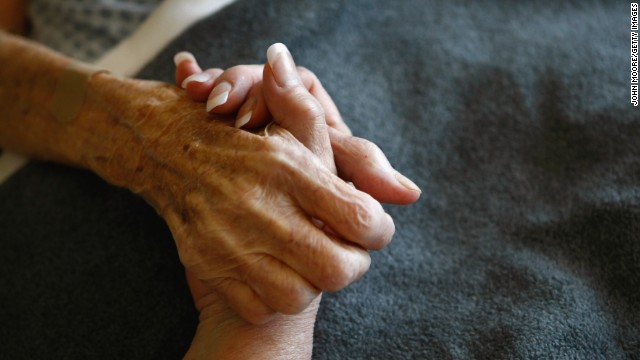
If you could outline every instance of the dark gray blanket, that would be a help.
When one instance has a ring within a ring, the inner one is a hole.
[[[172,81],[172,55],[178,50],[192,50],[203,64],[220,67],[264,61],[267,46],[276,41],[287,43],[298,63],[312,69],[326,85],[355,134],[377,142],[397,168],[418,183],[424,191],[419,203],[406,207],[387,207],[398,227],[394,242],[385,250],[373,254],[372,268],[362,280],[340,293],[324,295],[316,328],[314,359],[539,359],[640,359],[640,111],[629,103],[629,3],[624,1],[391,1],[377,0],[286,1],[242,0],[199,24],[177,40],[139,75],[144,78]],[[0,358],[178,358],[187,348],[196,319],[168,231],[152,209],[126,191],[110,187],[88,172],[47,164],[32,164],[0,187]]]

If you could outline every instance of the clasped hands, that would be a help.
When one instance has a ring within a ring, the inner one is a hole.
[[[393,221],[379,203],[410,204],[418,199],[420,191],[413,183],[393,169],[380,149],[369,141],[352,136],[331,99],[318,80],[310,71],[295,66],[292,56],[283,44],[275,44],[268,49],[268,64],[239,66],[224,71],[217,69],[202,71],[193,56],[183,53],[176,56],[176,81],[184,87],[189,98],[201,102],[208,100],[207,110],[211,117],[225,121],[197,121],[189,126],[187,118],[170,127],[174,137],[164,136],[153,142],[154,154],[163,153],[168,162],[157,171],[163,173],[162,195],[152,189],[138,188],[166,220],[175,239],[181,260],[185,267],[198,309],[206,308],[209,294],[222,295],[230,307],[251,324],[265,323],[274,313],[297,314],[304,310],[323,291],[337,291],[354,282],[368,270],[371,260],[367,251],[381,249],[389,243],[395,230]],[[233,128],[231,124],[247,129],[261,128],[272,120],[268,136]],[[174,141],[170,138],[189,139],[187,143]],[[163,127],[162,135],[170,131]]]

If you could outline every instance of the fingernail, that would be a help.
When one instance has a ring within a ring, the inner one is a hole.
[[[418,194],[422,192],[420,188],[413,182],[409,179],[403,175],[396,171],[394,175],[399,183],[404,187],[409,190],[418,192]]]
[[[192,53],[185,51],[184,51],[177,53],[174,57],[174,62],[175,66],[177,66],[184,61],[187,60],[191,61],[195,63],[197,61]]]
[[[246,111],[246,113],[241,117],[236,120],[235,125],[236,128],[240,128],[245,125],[249,122],[253,114],[257,101],[255,97],[250,97],[245,103],[242,107],[239,113],[242,113]]]
[[[277,43],[270,46],[267,52],[267,56],[268,62],[274,74],[275,79],[279,86],[286,87],[298,85],[301,81],[297,72],[296,67],[290,52],[284,44],[280,43]]]
[[[235,125],[236,128],[240,128],[245,125],[249,122],[253,113],[253,111],[250,111],[240,118],[236,120]]]
[[[227,102],[229,94],[232,88],[231,84],[229,82],[223,81],[214,88],[211,93],[207,102],[206,111],[208,112],[217,107]]]
[[[209,74],[205,72],[201,73],[193,74],[188,77],[182,82],[181,87],[186,90],[187,85],[192,82],[204,83],[211,80],[212,78],[213,77]]]

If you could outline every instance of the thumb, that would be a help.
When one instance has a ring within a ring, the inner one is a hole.
[[[266,104],[276,123],[287,130],[322,161],[324,165],[335,173],[335,165],[324,110],[318,100],[308,91],[300,77],[291,54],[285,45],[277,43],[269,47],[267,53],[268,63],[264,66],[263,81],[264,96]]]

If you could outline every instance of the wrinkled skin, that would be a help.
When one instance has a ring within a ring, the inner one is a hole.
[[[182,192],[173,203],[161,211],[174,234],[182,262],[191,274],[226,295],[228,299],[243,316],[253,322],[262,322],[261,318],[272,309],[285,314],[294,314],[302,311],[321,290],[336,291],[358,279],[369,267],[370,259],[365,249],[379,249],[387,244],[393,234],[393,224],[377,202],[365,194],[354,189],[333,175],[308,153],[288,132],[279,132],[266,139],[250,135],[254,143],[251,149],[233,152],[233,156],[227,156],[224,165],[217,161],[215,167],[202,164],[216,156],[205,145],[191,146],[188,157],[198,168],[186,168],[199,173],[197,184],[180,186]],[[326,234],[313,223],[310,217],[322,220],[342,237]]]
[[[320,290],[337,290],[354,281],[366,271],[370,262],[367,250],[381,248],[389,242],[394,230],[393,222],[374,198],[344,182],[330,170],[332,157],[339,172],[356,174],[352,180],[359,189],[367,181],[381,192],[398,194],[406,199],[417,199],[418,193],[408,194],[389,172],[390,167],[377,147],[362,147],[363,141],[355,141],[347,135],[336,136],[326,123],[323,110],[310,98],[293,102],[286,119],[270,109],[288,130],[272,126],[269,137],[234,129],[232,118],[219,114],[208,115],[178,88],[157,82],[128,79],[101,73],[91,77],[80,113],[67,123],[53,119],[49,106],[57,83],[70,60],[32,43],[17,38],[0,36],[0,59],[4,59],[0,80],[0,99],[7,112],[0,124],[0,143],[5,148],[36,158],[65,163],[90,169],[112,184],[127,188],[141,195],[163,216],[173,233],[180,257],[188,273],[203,325],[222,324],[211,320],[221,316],[236,324],[261,323],[274,316],[288,322],[293,319],[277,313],[315,314]],[[271,93],[290,98],[303,94],[299,85],[275,88]],[[308,119],[309,123],[298,123],[295,119]],[[272,321],[267,325],[277,327],[278,321]],[[252,331],[266,327],[248,327]]]
[[[175,238],[180,258],[188,272],[225,296],[231,306],[250,322],[262,323],[275,312],[293,314],[304,310],[321,290],[336,291],[358,279],[369,268],[370,260],[366,250],[382,248],[389,242],[394,231],[393,222],[376,200],[346,183],[331,172],[301,143],[288,132],[273,126],[268,137],[236,129],[226,119],[209,117],[198,105],[185,98],[179,89],[161,83],[120,79],[117,91],[109,91],[108,87],[96,86],[103,91],[94,101],[115,96],[109,103],[122,102],[122,106],[113,107],[110,115],[117,122],[118,130],[111,138],[112,150],[111,157],[88,157],[89,166],[111,182],[128,187],[146,198],[166,220]],[[323,232],[311,219],[318,219],[333,230],[331,234]],[[106,76],[94,79],[107,81]],[[136,134],[133,140],[127,134]]]
[[[187,277],[197,309],[200,313],[200,321],[196,334],[185,359],[241,358],[264,359],[303,359],[311,357],[313,340],[313,328],[320,298],[319,296],[303,311],[293,316],[280,314],[273,315],[268,323],[263,325],[251,325],[246,323],[220,301],[219,294],[209,288],[192,274],[187,271]],[[271,108],[277,107],[276,113],[294,115],[299,122],[313,126],[315,113],[322,108],[319,102],[314,100],[313,96],[303,88],[293,91],[279,89],[273,79],[267,64],[265,69],[266,91],[266,98]],[[314,153],[325,168],[332,169],[334,164],[329,150]],[[321,127],[316,129],[310,128],[306,135],[320,135],[311,139],[317,144],[322,144],[322,135],[327,136],[326,129]],[[275,131],[288,138],[290,133],[281,130],[269,131],[273,135]],[[326,232],[334,233],[331,229],[325,228]],[[321,222],[315,221],[315,225],[322,226]],[[277,123],[281,119],[276,117]],[[329,147],[328,141],[325,145]]]

